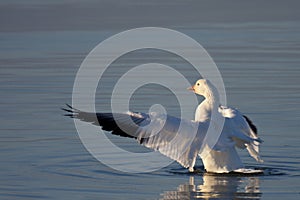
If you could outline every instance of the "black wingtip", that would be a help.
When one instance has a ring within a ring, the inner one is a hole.
[[[60,107],[62,108],[60,109],[68,113],[65,114],[63,115],[71,118],[76,118],[76,116],[78,113],[80,111],[74,108],[70,105],[66,103],[67,108]]]
[[[77,112],[81,111],[75,108],[69,104],[65,103],[67,104],[65,105],[73,111],[79,111]]]
[[[70,104],[66,103],[66,106],[70,108],[70,109],[74,109],[73,108]]]
[[[64,114],[64,116],[70,117],[74,117],[74,115],[72,114]]]
[[[73,113],[73,111],[65,108],[61,108],[61,110],[71,113]]]
[[[253,123],[247,116],[243,115],[243,116],[246,120],[252,130],[255,134],[256,135],[258,135],[258,131],[257,128]]]

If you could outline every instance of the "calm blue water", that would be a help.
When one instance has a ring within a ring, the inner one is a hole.
[[[89,154],[79,140],[73,121],[63,116],[63,112],[58,109],[66,103],[71,103],[73,83],[77,71],[82,61],[89,51],[97,44],[118,31],[59,31],[0,33],[0,119],[0,199],[162,199],[234,199],[300,199],[300,159],[299,154],[300,86],[300,28],[299,23],[290,22],[262,23],[243,23],[204,25],[199,28],[178,28],[178,30],[192,37],[204,46],[216,62],[222,75],[226,88],[228,105],[236,107],[251,117],[258,127],[259,133],[264,140],[261,150],[265,163],[258,164],[248,156],[246,152],[241,152],[245,166],[264,169],[266,175],[254,176],[219,176],[200,173],[190,174],[176,163],[153,173],[137,174],[127,174],[110,169],[99,162]],[[164,95],[164,89],[146,88],[145,92],[140,92],[132,102],[132,109],[146,111],[155,100],[169,103],[170,113],[176,115],[176,101],[169,101],[170,94]],[[139,56],[131,55],[121,63],[131,65],[155,60],[174,64],[185,72],[190,82],[194,82],[199,77],[193,71],[185,70],[186,64],[163,52],[147,52],[147,60],[141,56],[143,52]],[[111,71],[111,77],[97,94],[97,107],[98,111],[107,109],[105,102],[109,99],[110,84],[115,83],[114,76],[119,66],[117,61]],[[114,142],[124,148],[135,152],[144,150],[132,141],[117,137],[111,137]],[[150,95],[160,95],[158,99],[149,99]],[[196,166],[202,168],[201,161]],[[196,106],[191,105],[191,112]]]

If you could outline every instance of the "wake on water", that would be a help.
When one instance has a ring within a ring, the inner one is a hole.
[[[263,167],[259,168],[255,167],[251,167],[251,166],[233,171],[234,172],[224,173],[218,173],[206,172],[204,168],[204,166],[199,166],[197,167],[196,167],[194,172],[187,172],[186,169],[180,168],[182,169],[176,168],[167,170],[168,172],[173,174],[190,175],[197,175],[201,176],[205,174],[205,175],[220,176],[267,176],[286,175],[286,173],[280,171],[280,170],[272,168]]]

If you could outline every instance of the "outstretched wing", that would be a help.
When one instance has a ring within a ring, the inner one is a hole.
[[[69,112],[65,115],[74,118],[97,125],[101,126],[103,130],[108,131],[115,135],[126,137],[134,138],[141,144],[148,148],[154,149],[176,161],[185,167],[193,167],[198,153],[202,144],[208,125],[208,123],[199,123],[163,114],[153,112],[148,114],[144,113],[136,113],[132,112],[122,113],[94,113],[84,112],[67,105],[68,109],[64,109],[62,110]]]
[[[101,126],[102,130],[108,131],[112,133],[114,135],[118,135],[123,137],[136,138],[138,137],[134,134],[137,130],[142,124],[145,125],[149,123],[149,116],[145,114],[129,112],[127,113],[115,113],[117,114],[109,113],[97,113],[85,112],[77,109],[67,104],[65,104],[69,107],[67,109],[63,108],[61,109],[67,112],[68,113],[64,115],[69,117],[78,119],[82,121],[91,123],[98,126]],[[126,124],[130,124],[132,126],[126,126],[127,130],[122,130],[126,127],[121,125],[124,123],[126,125]]]
[[[260,162],[264,161],[260,158],[259,153],[259,145],[262,141],[258,136],[256,127],[248,117],[244,115],[236,109],[223,106],[219,106],[219,112],[225,117],[229,124],[230,124],[232,132],[231,134],[232,138],[235,142],[236,146],[239,148],[247,148],[248,151],[251,156],[258,161]]]

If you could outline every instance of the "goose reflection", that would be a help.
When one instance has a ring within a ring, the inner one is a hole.
[[[259,185],[260,185],[258,177],[249,177],[227,176],[219,176],[205,173],[207,174],[203,174],[203,179],[201,183],[201,178],[192,176],[189,179],[189,183],[179,185],[176,191],[167,191],[161,194],[163,200],[174,200],[178,199],[182,200],[195,199],[229,199],[259,199],[262,195],[259,189]],[[199,180],[201,184],[198,185],[196,184],[194,179]]]

